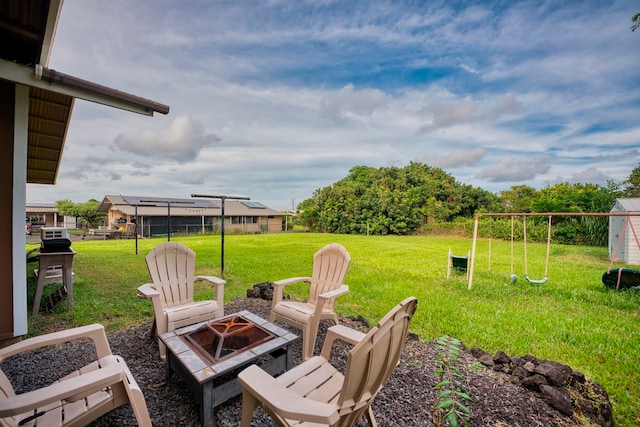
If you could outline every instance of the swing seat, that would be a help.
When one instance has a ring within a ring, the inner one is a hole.
[[[602,277],[602,281],[604,285],[610,288],[618,290],[627,289],[636,289],[640,288],[640,270],[636,270],[624,268],[615,269],[605,272]]]
[[[450,248],[449,250],[448,257],[448,265],[447,278],[449,278],[452,270],[466,274],[468,270],[468,264],[470,255],[469,251],[466,256],[454,255]]]
[[[525,279],[530,283],[535,284],[543,284],[547,282],[547,278],[546,276],[541,279],[537,280],[536,279],[532,279],[527,275],[525,275]]]
[[[515,274],[511,274],[510,278],[511,280],[510,279],[510,284],[512,284],[516,283],[517,279],[517,275]]]

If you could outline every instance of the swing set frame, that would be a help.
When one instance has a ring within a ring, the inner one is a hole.
[[[549,260],[551,233],[551,225],[552,217],[559,216],[585,216],[608,217],[614,216],[629,217],[640,216],[640,212],[630,212],[586,213],[564,212],[528,213],[523,212],[519,213],[475,213],[474,229],[471,253],[469,261],[468,278],[468,290],[472,289],[477,243],[479,221],[480,217],[511,217],[512,221],[512,234],[511,239],[513,251],[513,221],[515,217],[523,217],[523,225],[527,217],[540,216],[545,216],[549,218],[549,223],[547,245],[547,253],[544,277],[541,281],[528,278],[526,270],[527,261],[526,260],[526,231],[524,231],[524,236],[525,276],[528,282],[538,284],[546,282]],[[513,281],[513,252],[512,253],[512,283]]]

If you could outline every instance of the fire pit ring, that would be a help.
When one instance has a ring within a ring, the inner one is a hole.
[[[227,358],[232,356],[238,351],[244,351],[249,349],[274,338],[273,334],[240,315],[231,315],[206,323],[194,331],[184,335],[184,337],[194,348],[199,354],[214,363],[217,363]]]

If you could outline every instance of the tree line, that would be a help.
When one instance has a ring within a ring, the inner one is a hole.
[[[315,190],[312,197],[299,204],[300,222],[310,230],[318,232],[385,235],[390,234],[403,235],[423,233],[435,228],[442,229],[444,224],[452,225],[451,229],[469,229],[475,213],[482,212],[508,213],[513,212],[609,212],[618,197],[640,197],[640,165],[633,170],[628,179],[620,183],[610,182],[606,185],[574,183],[561,183],[548,186],[539,190],[526,185],[517,185],[497,194],[456,181],[453,176],[439,168],[416,162],[412,162],[404,167],[382,167],[354,166],[346,177],[329,186]],[[553,238],[560,243],[603,245],[607,243],[608,217],[563,217],[554,217]],[[528,231],[535,241],[537,236],[546,236],[546,218],[537,217],[528,222]],[[508,219],[494,221],[483,229],[484,233],[500,238],[509,238],[503,232],[511,227],[504,224]]]

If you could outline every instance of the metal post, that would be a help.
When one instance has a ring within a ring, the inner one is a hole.
[[[168,201],[167,204],[167,213],[168,211],[167,218],[167,241],[170,241],[171,229],[171,221],[170,208],[171,202]]]
[[[220,196],[221,202],[221,268],[220,266],[221,272],[221,277],[224,278],[224,263],[225,233],[225,202],[226,196]]]
[[[471,256],[469,262],[468,269],[468,287],[469,291],[472,287],[476,250],[477,237],[478,235],[479,215],[477,213],[475,216],[474,231],[473,236]]]
[[[134,208],[135,210],[135,220],[134,229],[135,247],[135,254],[138,255],[138,207],[136,204]]]
[[[143,204],[139,206],[155,206],[160,203],[167,203],[167,238],[170,242],[171,226],[171,220],[170,207],[171,203],[182,204],[194,204],[194,202],[186,201],[180,201],[160,200],[139,200]],[[149,230],[149,237],[151,237],[151,230]],[[137,204],[136,207],[137,209]]]
[[[221,200],[221,268],[220,266],[221,274],[221,278],[224,278],[224,264],[225,266],[224,257],[224,233],[225,211],[225,200],[229,198],[236,200],[250,200],[249,197],[234,196],[216,195],[209,195],[191,194],[191,197],[219,199]]]

